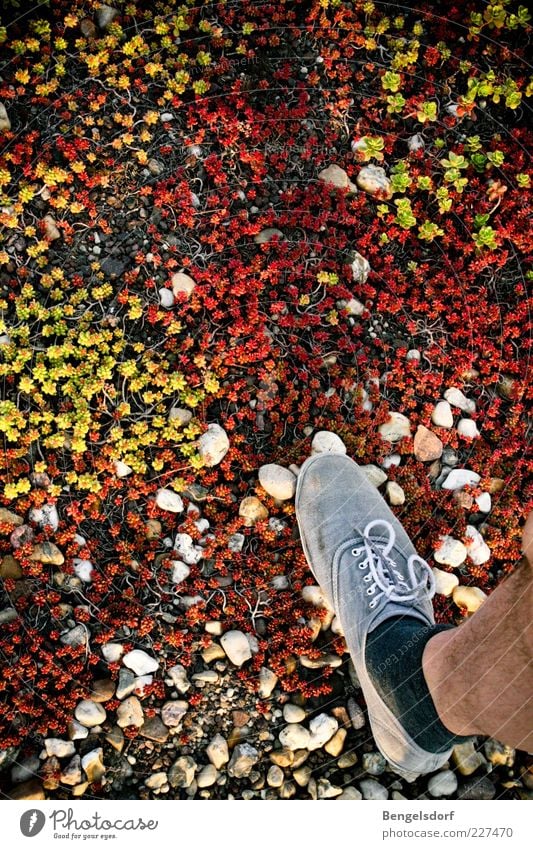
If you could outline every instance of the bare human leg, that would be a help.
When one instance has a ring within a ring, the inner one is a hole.
[[[452,732],[459,735],[485,735],[518,749],[533,752],[533,663],[533,513],[529,514],[523,536],[524,559],[514,572],[502,582],[472,617],[457,628],[438,633],[427,642],[422,658],[423,673],[440,720]]]

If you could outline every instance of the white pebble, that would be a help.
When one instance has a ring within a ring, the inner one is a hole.
[[[321,453],[327,453],[346,454],[347,450],[345,444],[338,435],[329,431],[320,431],[315,434],[312,441],[311,450],[312,456]]]
[[[447,401],[439,401],[435,406],[432,412],[431,419],[433,423],[437,426],[445,428],[451,428],[453,425],[453,416],[450,405]]]
[[[123,656],[123,664],[134,672],[138,676],[140,676],[154,672],[159,668],[159,664],[157,660],[149,655],[144,650],[134,649]]]
[[[471,419],[461,418],[457,425],[457,430],[458,434],[464,437],[471,438],[478,438],[480,434],[475,421]]]

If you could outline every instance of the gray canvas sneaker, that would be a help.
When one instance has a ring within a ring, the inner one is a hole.
[[[371,728],[378,748],[391,765],[408,779],[438,769],[449,759],[451,752],[437,753],[425,751],[411,737],[377,692],[366,668],[365,651],[368,634],[383,622],[392,617],[405,616],[418,619],[426,626],[435,624],[431,599],[434,593],[434,579],[430,567],[416,552],[407,534],[382,497],[357,464],[346,455],[322,453],[305,460],[298,477],[295,501],[296,513],[303,549],[312,573],[329,598],[339,620],[367,705]]]

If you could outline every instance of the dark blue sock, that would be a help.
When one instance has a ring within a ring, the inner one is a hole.
[[[425,645],[430,638],[441,631],[454,627],[450,625],[438,625],[426,626],[416,618],[397,616],[386,620],[368,635],[365,655],[368,673],[380,696],[414,741],[424,750],[434,753],[441,753],[470,738],[452,734],[442,723],[438,715],[423,674],[422,656]]]

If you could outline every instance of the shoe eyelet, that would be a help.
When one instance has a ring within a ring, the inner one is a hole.
[[[374,593],[374,587],[372,586],[366,590],[367,595],[373,595]]]
[[[373,609],[376,605],[376,600],[374,600],[369,603],[369,608]]]
[[[363,581],[367,582],[371,580],[371,575],[369,574],[363,577]]]
[[[359,569],[363,570],[367,568],[367,563],[363,563],[359,564]]]

